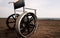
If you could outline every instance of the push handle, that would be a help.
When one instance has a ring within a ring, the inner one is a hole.
[[[16,2],[8,2],[8,4],[13,3],[14,4]]]

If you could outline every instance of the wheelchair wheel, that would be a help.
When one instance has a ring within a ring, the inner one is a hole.
[[[16,22],[16,29],[19,33],[21,35],[24,37],[26,37],[32,34],[32,32],[33,34],[37,27],[36,21],[37,19],[36,15],[30,12],[28,13],[26,13],[21,16],[19,16]]]
[[[6,23],[8,28],[11,30],[15,29],[16,22],[16,18],[20,15],[18,14],[17,13],[15,18],[15,14],[11,14],[13,15],[10,15],[7,19]]]

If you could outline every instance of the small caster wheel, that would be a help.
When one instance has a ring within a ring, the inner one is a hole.
[[[11,30],[15,29],[16,21],[16,20],[19,15],[20,14],[13,14],[11,15],[7,18],[7,19],[6,23],[7,27]],[[16,16],[16,17],[15,18],[15,16]]]

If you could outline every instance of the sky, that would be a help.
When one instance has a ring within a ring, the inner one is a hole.
[[[32,8],[37,10],[37,11],[36,14],[37,12],[37,17],[40,18],[60,18],[60,0],[25,0],[25,8]],[[6,18],[10,15],[14,13],[14,8],[13,4],[8,4],[8,2],[15,2],[17,0],[0,0],[0,18]],[[21,10],[20,8],[19,10]]]

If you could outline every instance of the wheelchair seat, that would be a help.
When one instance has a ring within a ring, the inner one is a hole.
[[[17,9],[25,6],[25,4],[24,0],[20,0],[14,3],[14,9]]]

